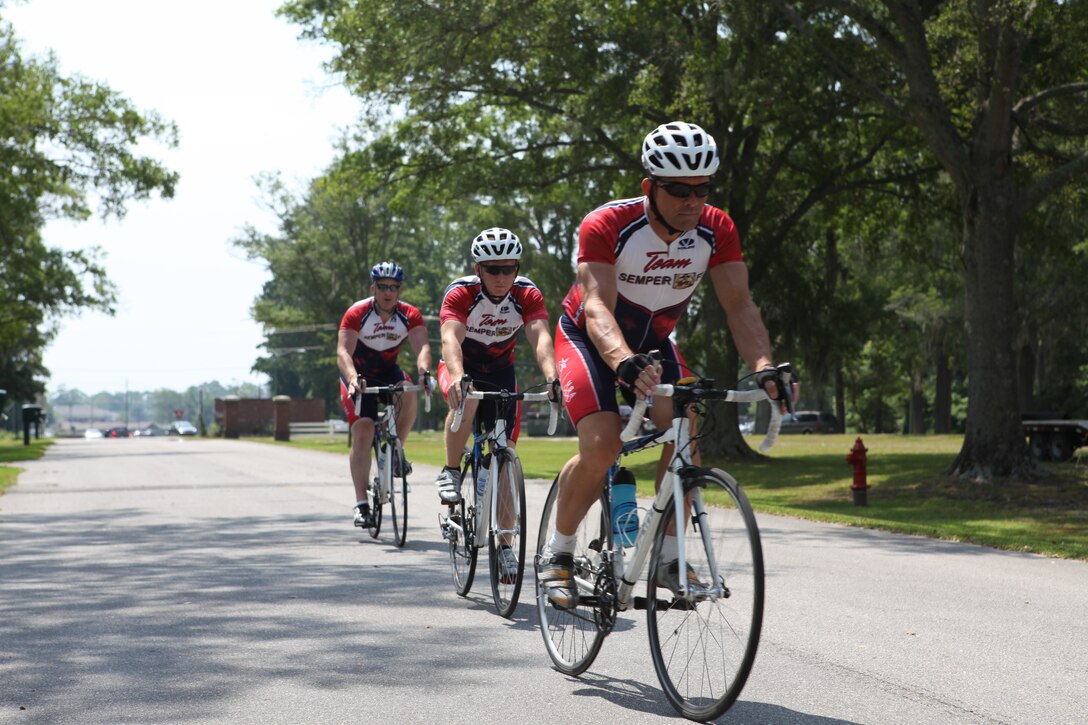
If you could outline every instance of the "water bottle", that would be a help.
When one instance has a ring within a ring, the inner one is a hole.
[[[384,462],[385,458],[383,446],[379,446],[378,450],[377,467],[379,478],[384,470]]]
[[[481,459],[480,466],[477,471],[476,486],[476,496],[482,498],[486,492],[487,480],[491,457],[489,453]]]
[[[639,522],[635,496],[636,490],[635,479],[633,475],[628,469],[621,467],[613,477],[611,489],[612,493],[612,524],[613,534],[616,542],[625,547],[633,546],[639,531]]]

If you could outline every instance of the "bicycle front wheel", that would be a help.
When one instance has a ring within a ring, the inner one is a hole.
[[[462,471],[462,496],[459,503],[450,506],[449,521],[449,545],[455,590],[459,596],[467,596],[474,580],[478,551],[476,544],[475,519],[475,508],[477,504],[475,493],[475,478],[470,460],[466,458]]]
[[[494,527],[490,527],[488,540],[491,587],[496,610],[501,617],[509,618],[516,608],[523,580],[525,545],[525,491],[523,474],[519,458],[513,450],[504,450],[498,466],[498,480],[493,483],[497,488],[495,502]]]
[[[390,482],[389,489],[390,513],[392,520],[394,536],[393,540],[394,546],[401,547],[405,544],[407,528],[407,495],[408,487],[405,473],[404,456],[403,449],[398,438],[393,444],[385,444],[390,463]],[[396,475],[399,470],[401,475]]]
[[[615,594],[613,581],[609,573],[603,571],[602,552],[610,547],[610,527],[603,498],[595,502],[577,529],[574,556],[575,580],[578,586],[579,602],[574,609],[562,609],[552,604],[548,599],[537,569],[536,584],[537,605],[541,631],[547,651],[556,669],[567,675],[576,676],[588,669],[599,652],[615,614],[610,599]],[[537,546],[537,562],[555,526],[555,514],[559,485],[557,477],[547,497],[542,514]]]
[[[729,475],[716,469],[699,469],[691,481],[697,485],[680,505],[686,507],[682,549],[690,572],[679,576],[690,584],[686,596],[675,596],[666,585],[668,563],[659,561],[669,522],[675,521],[674,503],[667,508],[656,531],[648,578],[647,595],[648,632],[653,663],[665,694],[673,706],[687,718],[703,721],[717,718],[731,706],[741,692],[753,664],[760,637],[764,600],[764,573],[761,544],[755,517],[743,490]]]

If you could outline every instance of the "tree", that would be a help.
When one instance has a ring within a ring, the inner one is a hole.
[[[577,223],[596,203],[638,193],[640,140],[651,127],[675,118],[697,120],[717,138],[724,162],[712,201],[728,209],[737,223],[750,260],[752,285],[773,330],[806,327],[799,321],[813,314],[803,298],[783,294],[806,266],[796,262],[804,253],[794,248],[804,218],[823,202],[853,186],[880,183],[863,172],[873,156],[904,133],[896,119],[875,117],[870,108],[856,108],[828,74],[814,76],[815,59],[803,44],[784,42],[782,18],[753,4],[692,3],[595,3],[573,0],[544,3],[376,0],[293,1],[280,11],[303,27],[303,36],[332,42],[338,51],[330,65],[371,108],[368,126],[388,130],[404,154],[388,181],[414,190],[413,182],[429,178],[441,204],[455,199],[492,209],[522,210],[537,250],[555,261],[556,279],[545,279],[545,294],[553,306],[571,283]],[[727,334],[724,315],[703,289],[693,305],[700,323],[685,350],[701,370],[731,383],[738,375],[737,355]],[[737,430],[734,410],[727,408],[719,436],[704,442],[704,450],[715,454],[750,455]],[[785,334],[779,341],[781,349],[796,348]]]
[[[65,251],[49,247],[41,237],[41,229],[49,218],[87,219],[96,210],[102,216],[123,217],[128,201],[148,199],[154,193],[172,198],[178,176],[150,158],[136,154],[134,148],[144,140],[155,140],[176,146],[176,128],[153,113],[139,112],[131,103],[102,84],[77,77],[60,76],[55,58],[23,59],[11,28],[0,18],[0,377],[12,398],[27,400],[44,390],[42,353],[63,317],[88,308],[111,312],[116,293],[99,261],[99,250]]]
[[[1020,427],[1013,342],[1017,339],[1014,277],[1017,242],[1027,216],[1065,186],[1088,173],[1088,127],[1083,123],[1088,95],[1085,61],[1088,44],[1088,7],[1083,3],[1017,0],[982,0],[973,3],[943,2],[829,0],[798,5],[778,0],[798,31],[811,41],[845,82],[917,128],[956,190],[961,217],[969,398],[964,446],[947,473],[978,479],[1035,472]],[[877,85],[874,75],[892,82]]]

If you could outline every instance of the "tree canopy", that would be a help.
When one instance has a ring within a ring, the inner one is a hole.
[[[351,268],[315,272],[339,294],[348,294],[338,280],[363,275],[383,247],[359,245],[365,228],[371,245],[387,238],[421,290],[420,306],[432,310],[443,282],[464,270],[464,247],[479,228],[501,223],[531,242],[527,271],[543,289],[552,314],[572,280],[577,224],[597,204],[638,193],[640,140],[655,125],[675,118],[699,122],[716,137],[724,158],[711,201],[728,210],[738,224],[753,286],[779,355],[799,362],[811,406],[825,406],[831,397],[858,430],[967,430],[965,450],[953,471],[980,477],[1029,470],[1018,422],[1017,380],[1025,377],[1012,352],[1033,363],[1026,397],[1049,401],[1061,389],[1065,409],[1085,409],[1087,397],[1054,376],[1076,370],[1087,357],[1083,321],[1050,314],[1032,289],[1045,278],[1061,281],[1045,301],[1078,295],[1074,277],[1085,270],[1083,199],[1085,74],[1083,47],[1084,3],[942,2],[696,3],[475,0],[291,0],[280,9],[309,38],[329,43],[336,53],[329,64],[369,109],[354,138],[345,140],[342,159],[295,200],[274,240],[244,240],[249,252],[274,264],[297,255]],[[718,305],[702,289],[680,330],[684,353],[695,368],[731,383],[741,371]],[[342,311],[346,296],[320,313],[276,279],[257,302],[258,319],[329,320]],[[746,454],[733,425],[706,445],[729,454]],[[339,222],[346,207],[367,212],[353,233]],[[972,389],[966,419],[961,406],[965,381]],[[326,208],[331,189],[341,201]]]
[[[176,128],[153,112],[142,112],[106,85],[76,76],[62,77],[52,56],[40,59],[23,57],[12,28],[0,19],[0,379],[11,400],[29,400],[42,391],[48,374],[42,363],[43,350],[55,334],[58,320],[87,308],[112,312],[116,291],[106,276],[99,249],[67,251],[48,246],[40,233],[50,218],[86,219],[93,215],[123,217],[128,201],[146,199],[155,194],[172,197],[178,175],[135,149],[145,139],[176,146]]]

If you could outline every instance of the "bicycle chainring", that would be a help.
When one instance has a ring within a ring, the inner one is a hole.
[[[615,605],[617,595],[616,582],[612,572],[612,564],[604,563],[598,573],[594,586],[594,595],[598,604],[594,607],[594,617],[598,629],[606,634],[610,633],[614,627],[617,611]]]

